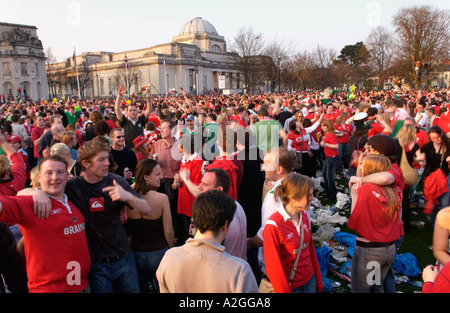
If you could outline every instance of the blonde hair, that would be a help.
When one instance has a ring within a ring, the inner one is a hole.
[[[345,123],[344,122],[347,120],[348,114],[344,112],[342,113],[338,116],[336,120],[336,124],[340,125]]]
[[[35,166],[30,170],[30,174],[31,186],[34,188],[40,186],[37,175],[39,172],[39,166]]]
[[[384,172],[390,170],[391,164],[389,158],[383,155],[373,154],[368,154],[364,160],[362,166],[362,175],[365,176],[375,173]],[[397,218],[399,212],[399,208],[397,205],[397,198],[395,192],[393,188],[389,186],[382,186],[378,185],[378,187],[383,194],[387,198],[388,202],[388,206],[382,209],[385,209],[386,216],[388,220],[393,221]]]
[[[276,187],[274,191],[274,196],[276,200],[280,199],[284,206],[288,204],[292,199],[298,200],[302,199],[306,196],[309,200],[311,190],[313,189],[315,185],[313,181],[307,176],[296,173],[291,173],[282,180],[281,184]]]
[[[228,117],[226,113],[222,113],[217,117],[217,121],[219,124],[223,122],[228,123]]]
[[[403,147],[407,146],[412,142],[416,142],[417,137],[416,136],[416,130],[414,126],[415,125],[404,125],[399,131],[396,137],[399,141],[400,145]]]
[[[52,156],[57,155],[63,158],[66,158],[68,154],[70,158],[71,153],[70,150],[70,149],[66,144],[62,143],[56,143],[51,147],[50,154]]]

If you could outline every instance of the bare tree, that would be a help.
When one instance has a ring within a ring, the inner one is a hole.
[[[384,26],[379,26],[371,31],[366,41],[366,45],[369,53],[369,58],[371,65],[378,76],[378,87],[382,88],[385,81],[387,77],[387,72],[392,62],[392,59],[394,55],[394,45],[393,36]]]
[[[278,90],[281,90],[282,78],[284,77],[284,73],[287,67],[289,56],[292,51],[292,43],[287,42],[284,40],[277,37],[273,41],[268,44],[264,49],[263,54],[272,58],[272,64],[275,66],[269,66],[269,70],[266,74],[268,79],[271,83],[270,87],[272,92],[275,92],[276,87],[278,87]]]
[[[437,68],[442,61],[448,58],[448,51],[450,34],[449,30],[450,20],[450,14],[448,10],[443,10],[426,5],[424,6],[415,6],[401,9],[393,18],[392,22],[398,39],[398,53],[397,66],[402,65],[406,78],[413,83],[419,88],[427,73]]]
[[[115,82],[114,90],[116,87],[120,85],[124,85],[125,86],[127,91],[130,90],[131,86],[139,82],[139,71],[135,68],[137,67],[131,66],[127,72],[125,64],[116,69],[114,73],[113,78],[113,82]],[[128,73],[128,78],[127,76]]]
[[[264,45],[261,33],[256,33],[252,27],[241,27],[235,37],[234,37],[230,47],[231,52],[234,54],[233,58],[242,76],[246,92],[249,93],[254,89],[257,84],[258,75],[254,75],[258,70],[258,56],[262,53]]]
[[[57,92],[56,88],[57,82],[57,78],[58,74],[55,65],[57,61],[55,56],[53,54],[52,49],[53,48],[49,47],[45,50],[46,62],[46,66],[47,78],[49,98],[51,99],[56,96]]]
[[[314,51],[314,56],[315,62],[317,67],[322,68],[330,68],[332,65],[337,56],[337,52],[333,49],[329,49],[322,47],[319,44],[316,49]]]
[[[86,61],[84,61],[81,66],[78,74],[78,78],[80,87],[81,98],[85,98],[86,94],[86,88],[87,88],[92,85],[93,79],[93,71],[89,66]]]
[[[319,44],[312,54],[314,63],[315,70],[314,68],[313,81],[313,87],[319,89],[324,89],[328,86],[332,86],[333,84],[332,77],[333,63],[337,56],[337,52],[333,49],[329,49],[322,47]]]
[[[295,54],[292,59],[293,73],[297,83],[297,87],[301,90],[304,90],[311,87],[312,83],[313,74],[315,66],[315,63],[313,53],[306,51]]]

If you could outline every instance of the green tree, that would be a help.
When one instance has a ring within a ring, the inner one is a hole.
[[[342,49],[338,58],[340,60],[346,64],[350,65],[352,69],[351,78],[352,81],[357,84],[364,83],[367,76],[368,69],[367,64],[369,60],[369,54],[366,47],[363,42],[358,42],[353,45],[347,45]]]

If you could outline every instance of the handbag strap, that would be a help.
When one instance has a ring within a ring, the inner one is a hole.
[[[299,261],[299,259],[303,245],[304,237],[304,227],[303,220],[302,216],[300,220],[301,226],[301,234],[300,245],[298,249],[296,258],[292,269],[290,273],[289,280],[289,281],[290,286],[294,278],[295,274],[297,270],[297,266]],[[301,214],[303,215],[302,212]]]
[[[442,164],[444,160],[444,156],[446,151],[443,151],[441,156],[441,160],[439,168],[442,168]],[[443,148],[443,146],[442,144],[439,150],[439,154],[440,153],[442,148]]]

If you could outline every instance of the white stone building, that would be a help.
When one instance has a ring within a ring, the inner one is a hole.
[[[224,37],[219,35],[214,26],[207,21],[197,17],[183,25],[178,35],[174,37],[171,42],[137,50],[118,52],[84,52],[76,56],[76,61],[78,72],[78,81],[76,77],[76,72],[73,68],[73,57],[68,58],[66,62],[48,65],[47,70],[50,84],[55,96],[63,97],[67,95],[78,96],[78,83],[80,87],[80,95],[84,98],[114,96],[117,92],[117,85],[122,84],[128,86],[130,95],[139,93],[143,87],[150,86],[153,94],[165,94],[173,88],[179,92],[182,88],[188,92],[200,94],[220,89],[230,91],[242,88],[239,71],[236,67],[234,54],[227,51],[227,45]],[[126,67],[125,57],[128,62],[128,71]]]
[[[11,98],[19,99],[17,98],[36,100],[47,99],[48,95],[47,90],[47,81],[45,59],[42,42],[38,39],[37,32],[37,28],[34,26],[4,23],[0,23],[0,100]]]

